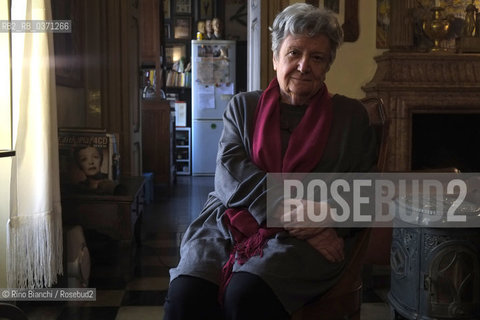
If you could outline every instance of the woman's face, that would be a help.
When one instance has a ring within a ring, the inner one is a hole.
[[[313,37],[288,35],[284,40],[279,51],[278,56],[273,55],[273,66],[276,71],[281,93],[281,101],[287,103],[294,105],[302,105],[307,104],[310,100],[319,90],[322,86],[329,67],[330,55],[330,42],[327,36],[321,34]]]
[[[94,176],[100,172],[101,164],[101,157],[98,150],[93,147],[86,147],[88,148],[81,149],[78,153],[78,161],[83,172],[88,176]]]

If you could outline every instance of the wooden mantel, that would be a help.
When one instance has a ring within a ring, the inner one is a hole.
[[[377,65],[377,70],[372,80],[362,88],[368,97],[374,96],[382,98],[385,104],[387,116],[390,122],[388,145],[387,170],[396,171],[411,171],[412,115],[416,113],[480,113],[480,54],[434,53],[396,52],[389,51],[375,58]]]

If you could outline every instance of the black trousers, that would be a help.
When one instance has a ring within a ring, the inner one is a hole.
[[[285,320],[290,319],[290,315],[285,311],[282,305],[268,285],[261,279],[258,276],[244,272],[234,273],[226,289],[222,307],[218,302],[218,286],[206,280],[190,276],[180,276],[172,281],[169,288],[164,307],[165,316],[163,320],[268,320]]]

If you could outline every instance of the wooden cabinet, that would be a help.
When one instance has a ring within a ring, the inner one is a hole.
[[[143,143],[143,166],[144,172],[153,172],[155,184],[161,184],[172,185],[175,179],[175,170],[174,153],[175,125],[174,112],[172,112],[169,101],[160,99],[144,99],[142,107],[142,127],[143,133],[142,137]]]
[[[149,64],[159,66],[160,50],[160,0],[141,0],[139,4],[140,12],[140,49],[142,64]]]
[[[163,9],[163,1],[159,0],[142,0],[139,2],[140,18],[140,47],[141,63],[143,68],[153,68],[156,72],[156,78],[155,80],[157,95],[162,87],[163,82],[162,69],[161,63],[163,54],[162,44],[163,40]]]
[[[142,100],[142,162],[143,172],[152,172],[154,175],[154,181],[156,185],[172,185],[175,179],[174,144],[174,135],[175,121],[173,113],[171,111],[169,102],[160,98],[159,93],[163,83],[161,59],[162,53],[163,29],[163,1],[159,0],[140,0],[140,47],[141,63],[142,67],[149,70],[154,69],[156,73],[155,89],[157,97]]]
[[[116,195],[84,194],[62,194],[62,216],[64,225],[81,225],[87,234],[92,231],[107,237],[117,243],[117,247],[118,252],[109,252],[118,260],[114,270],[112,270],[112,274],[116,273],[126,279],[131,278],[133,269],[133,257],[136,246],[140,241],[140,223],[143,212],[144,194],[144,177],[121,177]],[[89,249],[93,255],[103,254],[95,251],[102,247],[102,243],[88,243]]]

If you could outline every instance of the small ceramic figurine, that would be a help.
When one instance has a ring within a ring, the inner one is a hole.
[[[206,20],[205,23],[205,28],[206,32],[205,35],[205,39],[208,40],[213,39],[213,35],[212,20]]]
[[[206,30],[205,25],[205,21],[201,20],[197,22],[197,40],[201,40],[205,39]]]
[[[467,5],[465,12],[466,11],[464,27],[463,31],[463,35],[469,37],[473,36],[475,31],[475,17],[478,10],[475,6],[474,4],[474,0],[472,0],[472,4]]]
[[[223,38],[222,34],[223,32],[221,20],[217,17],[216,17],[212,20],[213,34],[213,39],[221,39]]]

